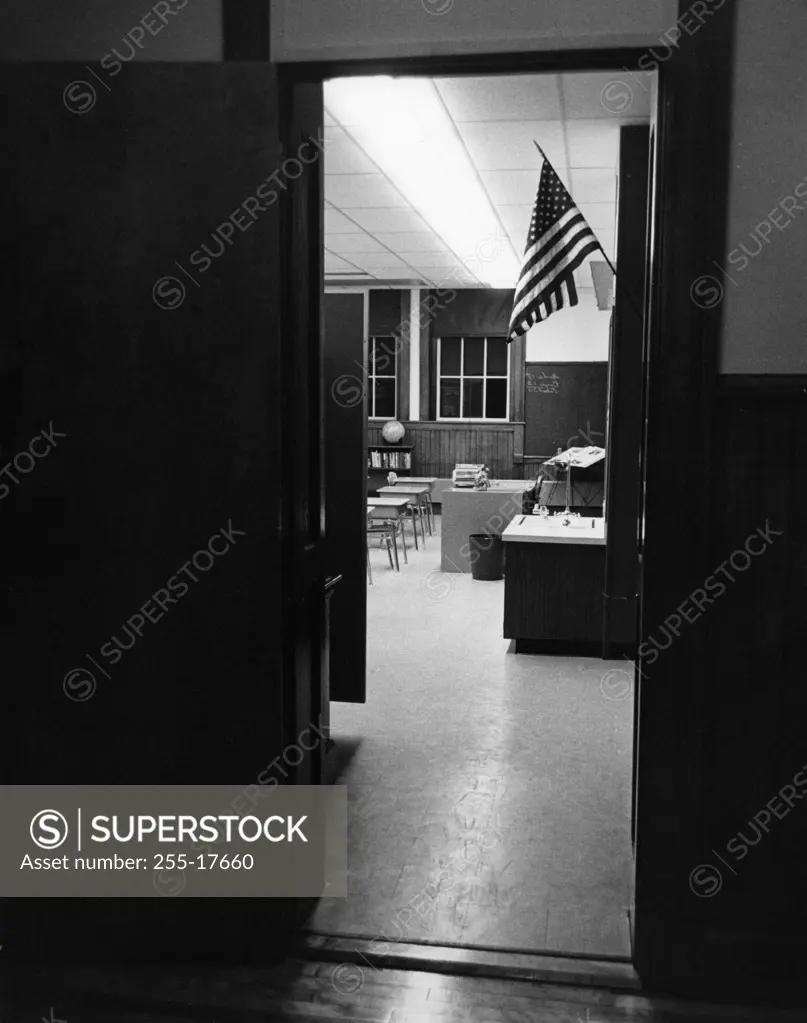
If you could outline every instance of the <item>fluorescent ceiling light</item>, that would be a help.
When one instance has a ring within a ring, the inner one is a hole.
[[[474,166],[433,83],[429,79],[376,77],[334,79],[325,84],[325,105],[341,127],[354,139],[468,270],[483,283],[493,287],[514,288],[521,268]]]

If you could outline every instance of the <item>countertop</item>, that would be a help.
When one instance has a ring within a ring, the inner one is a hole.
[[[503,532],[502,539],[507,542],[554,543],[604,546],[606,542],[605,535],[605,519],[584,517],[572,520],[575,526],[561,526],[561,517],[549,516],[526,515],[516,517]]]

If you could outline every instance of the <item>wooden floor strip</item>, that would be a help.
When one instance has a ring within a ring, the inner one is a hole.
[[[641,984],[631,964],[610,960],[477,950],[458,947],[400,943],[389,943],[379,952],[379,942],[313,934],[307,936],[297,953],[307,957],[365,967],[367,972],[377,969],[424,970],[466,977],[484,977],[580,986],[605,987],[616,990],[638,990]]]

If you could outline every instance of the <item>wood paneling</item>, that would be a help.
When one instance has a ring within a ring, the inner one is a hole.
[[[486,464],[495,478],[521,478],[521,467],[516,463],[515,452],[519,445],[523,448],[523,423],[479,425],[473,424],[451,424],[420,421],[404,423],[407,432],[403,442],[414,445],[412,474],[449,479],[457,462]],[[368,444],[385,444],[381,437],[381,427],[370,424],[368,431]]]
[[[804,594],[807,583],[807,539],[802,520],[807,501],[807,379],[721,378],[710,420],[714,447],[707,489],[678,511],[676,530],[698,528],[704,537],[703,548],[688,554],[688,577],[679,577],[666,605],[642,625],[643,669],[639,774],[637,929],[640,951],[682,942],[689,960],[687,972],[668,975],[658,968],[656,985],[791,1002],[804,999],[802,976],[807,953],[807,887],[803,865],[807,828],[804,773],[791,812],[778,795],[807,764],[807,688],[804,684],[803,638],[807,631]],[[658,712],[665,715],[666,729],[655,728],[654,750],[642,746]],[[699,613],[692,596],[698,588],[710,598]],[[669,616],[675,613],[683,620],[675,639]],[[743,551],[750,535],[755,554],[749,558]],[[746,853],[737,841],[739,833],[749,838]],[[773,799],[782,819],[766,808]]]
[[[516,652],[570,653],[599,656],[602,648],[602,594],[605,564],[605,546],[553,543],[507,542],[505,546],[505,589],[504,638],[516,639]]]
[[[712,467],[714,501],[708,519],[709,560],[703,565],[703,575],[712,574],[727,588],[688,630],[704,632],[708,686],[701,689],[702,713],[708,738],[696,756],[702,796],[697,822],[698,854],[691,867],[706,862],[721,871],[722,887],[713,898],[695,899],[704,971],[733,974],[739,989],[775,971],[795,985],[799,984],[807,956],[807,883],[803,852],[807,841],[807,781],[803,780],[790,812],[777,794],[807,765],[807,688],[804,683],[804,639],[807,629],[804,595],[807,584],[807,534],[802,521],[807,503],[807,378],[745,378],[722,378],[714,418],[715,457]],[[749,839],[746,855],[735,840],[740,832]],[[755,533],[749,565],[743,545]],[[765,810],[772,799],[777,813]]]

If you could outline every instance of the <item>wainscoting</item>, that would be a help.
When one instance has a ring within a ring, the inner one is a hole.
[[[646,860],[638,859],[637,884],[639,972],[645,972],[648,947],[659,963],[675,958],[675,948],[686,948],[691,965],[676,968],[693,990],[722,989],[758,998],[803,999],[803,966],[807,952],[807,878],[804,870],[807,812],[807,687],[804,683],[805,587],[807,580],[807,535],[802,520],[807,501],[807,377],[724,376],[719,380],[712,418],[710,485],[699,503],[675,509],[679,523],[694,517],[708,537],[702,562],[692,574],[676,581],[676,594],[644,623],[645,652],[655,652],[643,664],[639,741],[639,845],[644,844]],[[643,748],[642,731],[652,724],[652,715],[667,721],[667,733]],[[656,971],[656,984],[678,984],[675,976],[664,977],[662,964]],[[669,627],[675,613],[682,621],[677,640]],[[709,590],[700,615],[693,598],[701,597]]]
[[[490,424],[457,424],[421,421],[404,423],[406,431],[404,442],[414,445],[412,475],[450,478],[456,463],[485,464],[494,478],[523,478],[523,453],[524,423]],[[383,444],[380,424],[370,422],[368,429],[368,444]]]
[[[704,615],[710,676],[706,744],[702,796],[704,860],[715,863],[709,850],[714,849],[727,861],[726,869],[717,861],[725,886],[714,906],[700,905],[712,936],[707,952],[718,958],[726,948],[747,964],[764,947],[773,961],[788,954],[794,967],[807,948],[807,884],[803,864],[807,823],[803,798],[807,790],[807,688],[804,683],[805,587],[807,580],[807,538],[803,518],[807,500],[807,475],[804,468],[807,431],[807,377],[723,377],[715,425],[715,460],[710,525],[711,571],[727,590]],[[790,809],[778,794],[799,773],[797,802]],[[725,560],[729,578],[717,569]]]

